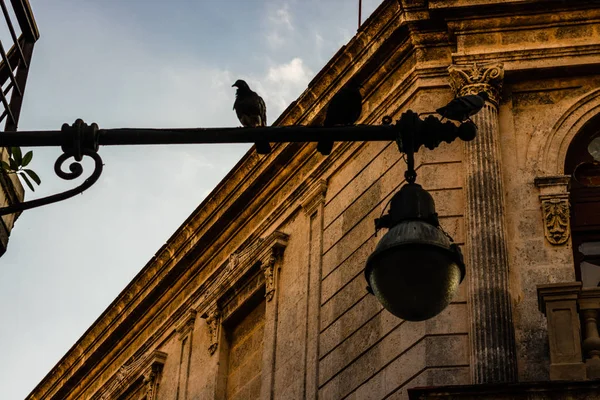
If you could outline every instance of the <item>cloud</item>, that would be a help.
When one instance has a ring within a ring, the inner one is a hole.
[[[287,107],[292,102],[303,92],[314,75],[313,71],[307,67],[301,58],[296,57],[287,62],[271,65],[263,75],[254,74],[243,76],[253,90],[257,92],[265,100],[267,107],[267,119],[269,124],[275,120]]]
[[[288,3],[280,4],[272,4],[267,4],[267,24],[268,28],[265,36],[269,47],[273,50],[283,47],[288,40],[295,29],[292,20],[293,20],[289,5]]]
[[[294,30],[292,23],[292,18],[291,14],[289,10],[289,4],[283,4],[283,6],[276,9],[269,15],[269,19],[273,24],[287,28],[289,30]]]
[[[265,98],[278,115],[294,100],[304,91],[314,74],[305,64],[301,58],[295,57],[290,62],[272,66],[268,70],[264,80]]]

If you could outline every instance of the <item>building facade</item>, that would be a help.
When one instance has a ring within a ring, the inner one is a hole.
[[[4,46],[8,43],[0,41],[1,55],[0,64],[0,117],[0,123],[5,122],[4,131],[11,132],[17,131],[20,113],[35,42],[39,39],[39,32],[28,0],[11,0],[8,7],[4,0],[0,0],[7,29],[10,33],[11,44],[6,52]],[[0,171],[0,207],[16,204],[23,201],[24,195],[23,188],[16,174],[5,174]],[[19,214],[11,214],[0,217],[0,257],[4,254],[7,248],[9,235]],[[8,162],[9,155],[6,148],[0,148],[0,161]],[[9,5],[14,17],[14,22],[9,13]]]
[[[438,316],[423,322],[405,322],[388,313],[366,290],[363,269],[378,240],[372,222],[386,210],[390,198],[402,186],[406,166],[394,142],[337,143],[329,157],[317,153],[315,143],[278,144],[267,157],[249,151],[34,390],[28,399],[309,399],[548,398],[599,398],[600,346],[596,317],[600,304],[600,201],[598,177],[600,116],[600,4],[596,1],[506,0],[384,0],[349,43],[341,49],[275,123],[279,125],[321,124],[329,100],[352,76],[362,82],[364,103],[360,124],[381,124],[385,115],[396,119],[409,108],[424,117],[456,96],[486,91],[490,99],[473,120],[479,127],[475,141],[444,143],[434,151],[423,149],[416,154],[417,181],[434,196],[441,225],[463,249],[468,273],[451,305]]]

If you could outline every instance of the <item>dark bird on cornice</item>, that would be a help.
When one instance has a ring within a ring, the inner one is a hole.
[[[236,93],[236,99],[234,103],[233,108],[236,112],[237,117],[244,127],[262,127],[266,126],[266,105],[263,99],[255,92],[251,90],[247,83],[243,80],[238,80],[231,86],[237,88]],[[260,141],[256,143],[256,149],[258,154],[269,154],[271,150],[271,145],[267,142]]]
[[[475,95],[467,95],[455,98],[445,106],[438,109],[435,111],[444,118],[460,122],[467,120],[470,120],[470,117],[478,113],[484,106],[486,100],[489,100],[489,96],[487,92],[482,91]]]
[[[333,97],[328,106],[324,123],[324,126],[329,127],[339,125],[352,125],[357,121],[361,114],[362,110],[362,96],[359,89],[362,87],[356,78],[351,78]],[[327,140],[318,141],[317,149],[321,154],[326,155],[330,154],[333,146],[333,141]]]

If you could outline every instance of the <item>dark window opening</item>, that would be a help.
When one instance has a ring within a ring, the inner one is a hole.
[[[588,122],[576,136],[573,140],[567,153],[565,168],[565,174],[570,175],[571,230],[576,277],[577,280],[582,282],[584,287],[593,287],[600,286],[600,114]]]

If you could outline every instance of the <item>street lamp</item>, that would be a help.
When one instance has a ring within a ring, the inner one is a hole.
[[[417,174],[414,168],[414,153],[423,145],[433,149],[443,140],[450,142],[457,136],[467,140],[473,140],[476,134],[476,126],[471,122],[465,122],[457,128],[452,124],[441,125],[438,119],[433,117],[422,120],[414,113],[409,111],[404,113],[399,121],[399,145],[406,155],[407,169],[405,173],[406,184],[391,198],[389,212],[384,217],[375,220],[376,230],[383,228],[389,229],[368,258],[364,272],[369,292],[375,295],[381,304],[392,314],[409,321],[419,321],[428,319],[438,314],[449,305],[458,287],[465,275],[465,266],[460,249],[440,226],[432,196],[415,182]]]
[[[64,200],[82,192],[95,183],[101,174],[103,164],[98,152],[99,146],[116,145],[182,144],[189,143],[252,143],[263,141],[272,143],[317,142],[325,137],[335,141],[396,141],[399,151],[406,155],[407,169],[405,176],[407,183],[392,198],[389,213],[376,221],[376,229],[389,229],[368,259],[365,270],[368,288],[388,311],[403,319],[415,321],[431,318],[443,310],[450,302],[465,274],[465,268],[460,249],[440,227],[431,195],[415,182],[414,154],[422,146],[433,149],[444,141],[449,143],[456,139],[473,140],[476,134],[476,127],[471,121],[457,125],[448,121],[444,123],[432,115],[423,120],[415,112],[408,110],[394,125],[391,118],[385,117],[381,126],[339,126],[333,127],[297,126],[246,128],[140,129],[101,129],[95,124],[88,125],[78,118],[73,125],[64,124],[60,131],[28,131],[0,133],[0,147],[19,146],[31,147],[42,146],[61,146],[63,153],[55,163],[55,173],[63,179],[74,179],[82,175],[84,169],[80,163],[84,156],[94,159],[94,171],[84,182],[75,188],[53,195],[0,208],[0,216]],[[75,159],[69,166],[70,173],[61,168],[71,158]]]

